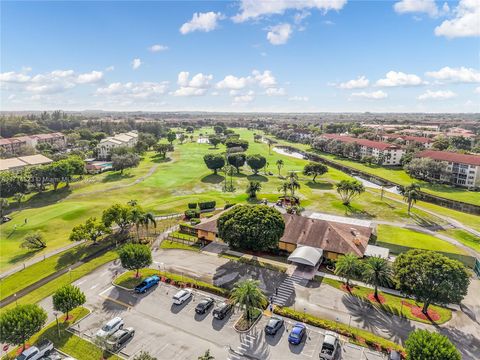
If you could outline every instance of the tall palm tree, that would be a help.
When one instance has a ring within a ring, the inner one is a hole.
[[[403,196],[404,202],[405,200],[408,204],[408,213],[410,216],[411,209],[413,204],[418,200],[421,198],[420,186],[415,183],[413,183],[408,186],[402,188],[401,193]]]
[[[135,207],[131,212],[130,215],[131,223],[132,221],[135,225],[137,237],[138,242],[139,240],[139,230],[140,226],[142,226],[144,222],[144,213],[139,207]]]
[[[261,190],[262,187],[260,182],[258,181],[250,181],[247,186],[246,193],[248,194],[250,198],[255,199],[256,197],[256,193]]]
[[[378,286],[383,286],[391,284],[393,276],[392,270],[387,260],[383,258],[376,256],[366,258],[365,265],[363,269],[363,280],[370,285],[374,286],[374,296],[378,301]]]
[[[278,187],[278,191],[283,193],[284,197],[288,196],[287,195],[287,193],[289,189],[289,182],[286,181],[284,182]]]
[[[297,173],[296,173],[292,171],[292,172],[289,173],[288,178],[289,188],[291,192],[292,197],[296,196],[295,195],[295,190],[297,190],[301,187],[299,182]]]
[[[25,194],[20,192],[16,193],[15,193],[13,197],[16,202],[17,200],[18,207],[20,210],[21,203],[25,196]]]
[[[130,200],[126,203],[129,205],[133,207],[137,206],[138,205],[138,201],[134,199]]]
[[[154,215],[150,212],[148,212],[143,214],[142,225],[145,227],[147,235],[148,237],[148,230],[149,224],[153,224],[153,225],[156,229],[157,224]]]
[[[237,282],[231,292],[230,299],[234,305],[239,305],[244,311],[244,313],[248,320],[252,320],[252,313],[255,308],[260,308],[264,306],[267,302],[267,298],[259,287],[260,282],[257,280],[249,279],[243,281]]]
[[[349,282],[351,278],[357,275],[360,271],[361,266],[358,257],[350,253],[348,253],[343,256],[339,257],[335,265],[335,274],[342,277],[346,278],[346,284],[347,288],[351,288]]]
[[[280,159],[276,161],[276,165],[278,170],[279,176],[281,176],[281,169],[284,165],[284,161],[281,159]]]

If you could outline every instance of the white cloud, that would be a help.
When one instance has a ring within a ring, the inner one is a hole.
[[[480,0],[461,0],[453,11],[454,17],[451,19],[443,21],[440,25],[435,28],[435,35],[440,36],[444,36],[450,38],[480,36]]]
[[[394,8],[396,12],[401,14],[408,13],[425,13],[432,17],[438,16],[439,12],[435,0],[402,0],[395,3]]]
[[[194,13],[191,20],[185,23],[181,26],[180,31],[183,35],[196,31],[209,32],[217,28],[219,19],[220,20],[225,17],[220,13],[210,12],[205,13]]]
[[[168,50],[168,46],[163,45],[159,44],[155,44],[151,46],[147,49],[151,52],[155,52],[154,53]]]
[[[105,69],[106,72],[109,72],[114,71],[115,67],[112,65],[110,66],[109,66],[106,68]]]
[[[309,101],[309,97],[305,96],[294,96],[287,99],[290,101],[305,102]]]
[[[462,83],[480,83],[480,71],[472,68],[461,67],[457,68],[453,68],[446,66],[437,71],[426,72],[426,75],[441,81],[453,82]]]
[[[474,93],[479,94],[480,94],[480,86],[476,88],[475,87]]]
[[[286,92],[284,88],[277,88],[271,87],[273,88],[268,88],[265,92],[266,95],[271,96],[282,96],[286,95]]]
[[[99,71],[93,71],[89,73],[84,73],[77,76],[76,82],[80,84],[85,84],[96,83],[102,80],[103,80],[103,72]]]
[[[250,81],[253,80],[249,77],[237,77],[233,75],[226,75],[225,78],[216,84],[216,87],[220,89],[235,89],[237,90],[245,88]]]
[[[256,82],[257,82],[259,86],[265,88],[272,87],[276,86],[277,83],[275,78],[270,70],[266,70],[262,73],[255,69],[252,73]]]
[[[180,88],[176,90],[173,94],[175,96],[200,96],[205,94],[210,86],[210,83],[213,79],[213,75],[208,75],[201,73],[194,75],[190,81],[190,75],[188,71],[183,71],[178,74],[177,82]]]
[[[294,0],[296,1],[288,0],[277,0],[273,1],[269,0],[242,0],[240,4],[240,12],[232,18],[234,22],[241,22],[265,16],[276,14],[283,14],[285,11],[290,9],[299,11],[309,9],[317,9],[325,13],[331,10],[341,10],[348,0]]]
[[[369,83],[369,81],[366,77],[362,75],[357,78],[358,79],[353,79],[339,84],[338,87],[342,89],[350,89],[363,88],[368,87]]]
[[[304,10],[300,12],[295,14],[294,16],[294,20],[295,24],[299,24],[305,19],[311,15],[310,11]]]
[[[442,100],[449,99],[453,98],[457,96],[457,94],[449,90],[443,90],[435,91],[427,90],[427,91],[416,98],[419,100],[427,100],[431,99],[436,100]]]
[[[280,24],[270,27],[267,36],[268,41],[273,45],[281,45],[286,43],[290,37],[292,33],[292,29],[291,25],[287,23],[282,23],[284,24]]]
[[[248,93],[241,95],[235,96],[233,100],[234,104],[243,104],[252,102],[254,99],[254,92],[250,90]]]
[[[377,100],[387,98],[388,96],[389,95],[385,92],[381,90],[377,90],[379,91],[369,92],[364,92],[366,91],[353,93],[352,94],[353,97],[369,99]]]
[[[129,82],[125,83],[118,82],[112,83],[105,87],[98,88],[96,91],[96,96],[105,96],[118,97],[124,99],[130,99],[145,100],[154,98],[161,95],[165,94],[168,86],[168,82],[141,82],[137,83]]]
[[[132,68],[135,70],[139,68],[142,64],[142,62],[140,58],[135,58],[134,60],[133,58],[132,64]]]
[[[423,84],[422,79],[418,76],[414,74],[408,74],[401,72],[389,71],[384,79],[379,79],[376,83],[377,86],[389,87],[402,86],[417,86]]]
[[[8,72],[0,73],[0,82],[17,83],[22,83],[26,82],[30,80],[30,76],[22,73],[13,72],[12,70],[12,72]]]

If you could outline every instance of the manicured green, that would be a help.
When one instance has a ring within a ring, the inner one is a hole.
[[[377,230],[378,236],[377,241],[388,244],[400,245],[405,247],[422,249],[457,254],[466,254],[463,250],[448,242],[437,238],[431,235],[422,233],[408,229],[396,227],[388,225],[379,225]]]
[[[450,229],[445,231],[446,234],[451,237],[457,240],[463,244],[479,252],[480,252],[480,237],[476,236],[471,233],[464,230],[458,229]]]
[[[200,251],[200,247],[195,245],[191,245],[177,241],[163,240],[160,245],[160,248],[165,249],[178,249],[196,251]]]
[[[421,319],[412,315],[410,309],[406,306],[401,304],[402,302],[411,304],[413,306],[423,307],[423,303],[417,302],[413,300],[385,293],[381,291],[378,292],[380,297],[384,297],[386,301],[382,304],[370,301],[367,297],[369,294],[373,294],[374,290],[366,287],[354,285],[351,290],[350,294],[370,302],[375,306],[386,312],[405,317],[409,319],[425,323],[431,323],[430,321]],[[435,324],[442,324],[450,320],[452,316],[451,310],[440,306],[430,305],[430,309],[435,311],[440,315],[440,319]],[[343,282],[327,278],[323,278],[322,283],[332,286],[343,291]]]

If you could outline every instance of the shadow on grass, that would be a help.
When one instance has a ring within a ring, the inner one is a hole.
[[[247,175],[243,173],[239,172],[241,173],[236,173],[232,176],[235,178],[243,178],[247,177]]]
[[[305,185],[313,189],[328,190],[334,189],[333,188],[333,184],[326,182],[317,182],[309,181],[305,183]]]
[[[113,182],[134,177],[134,174],[124,173],[123,174],[117,171],[118,172],[114,172],[110,173],[103,178],[102,181],[103,182]]]
[[[39,253],[41,251],[39,250],[32,250],[25,253],[19,254],[9,259],[8,263],[13,264],[20,263],[29,259],[33,257]]]
[[[224,181],[224,177],[220,175],[216,174],[211,174],[202,178],[201,180],[203,183],[218,184]]]
[[[443,230],[442,226],[436,222],[418,215],[414,213],[411,213],[410,216],[415,222],[418,225],[433,231]]]
[[[166,157],[164,158],[158,155],[152,157],[152,162],[157,163],[163,163],[170,162],[172,159],[170,157]]]
[[[344,205],[345,211],[345,215],[347,216],[351,216],[359,218],[363,218],[370,219],[376,217],[375,215],[370,213],[363,209],[357,207],[351,204],[347,205]]]
[[[255,174],[253,175],[248,175],[247,178],[250,182],[251,181],[268,182],[268,178],[265,176],[257,174],[255,176]]]
[[[64,187],[66,186],[60,188],[55,191],[53,189],[48,191],[40,192],[36,194],[31,197],[26,201],[19,205],[16,203],[12,204],[9,210],[11,211],[16,210],[20,211],[26,208],[36,208],[50,205],[57,202],[62,200],[70,195],[72,191],[70,187]]]

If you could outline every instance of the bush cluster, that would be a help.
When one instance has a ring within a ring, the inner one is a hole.
[[[200,210],[196,209],[187,209],[184,214],[187,219],[199,218],[200,214]]]

